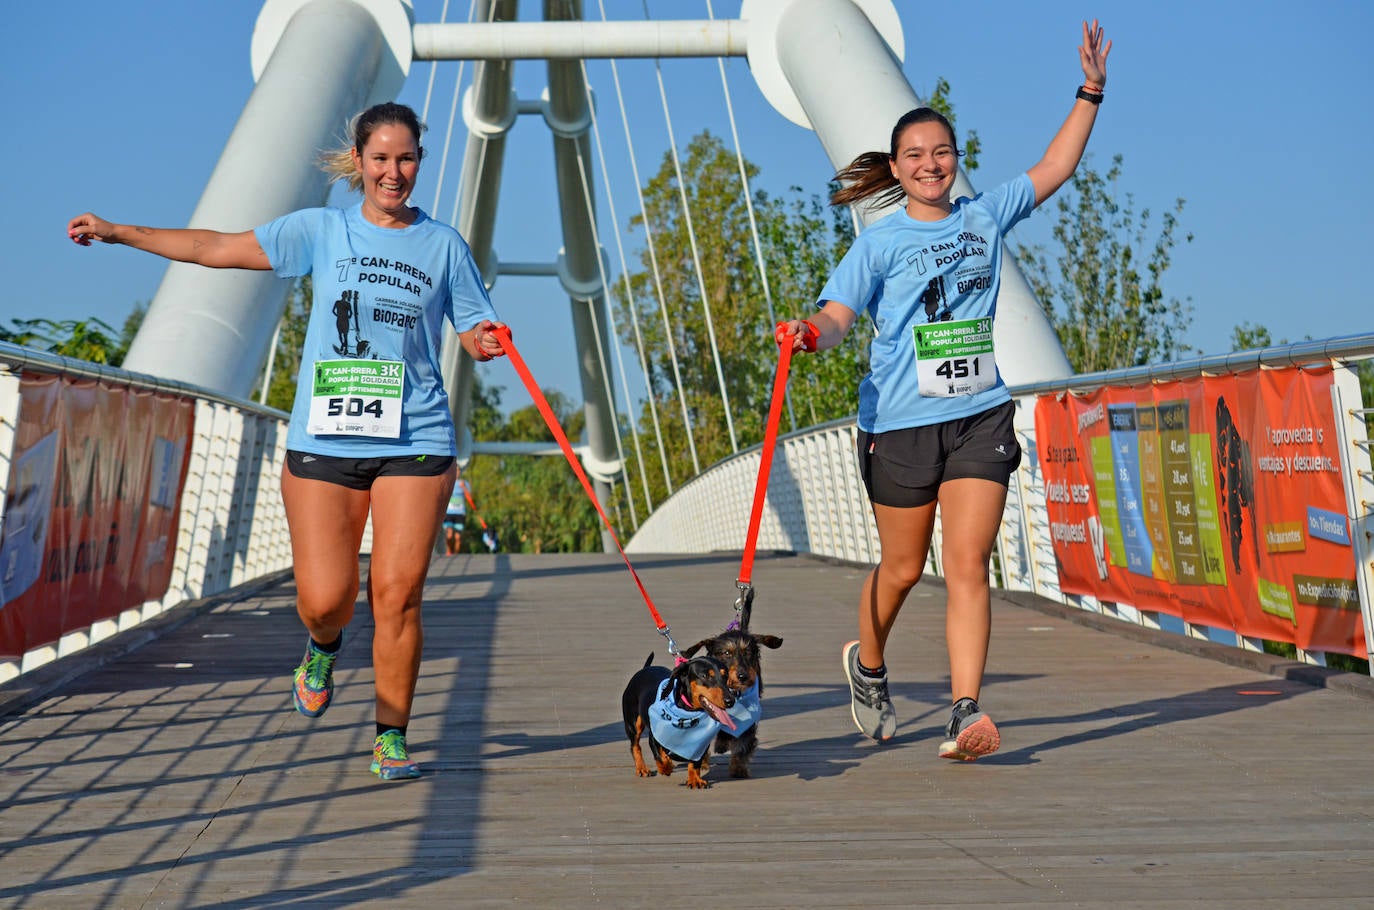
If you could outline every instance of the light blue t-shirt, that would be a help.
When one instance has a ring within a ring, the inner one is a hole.
[[[988,192],[954,200],[952,214],[937,222],[916,221],[902,208],[867,227],[856,239],[819,295],[818,308],[831,300],[871,319],[875,329],[870,351],[870,371],[860,384],[858,426],[873,433],[939,423],[980,413],[1011,399],[999,373],[986,389],[952,397],[928,397],[919,395],[914,330],[923,326],[994,317],[1004,248],[1002,236],[1035,208],[1035,192],[1028,175],[1023,175]]]
[[[416,222],[404,228],[383,228],[364,219],[359,202],[349,208],[311,208],[290,213],[256,229],[255,234],[276,275],[286,278],[312,275],[313,298],[287,440],[288,448],[316,454],[356,458],[456,454],[456,440],[439,360],[446,318],[460,333],[497,318],[468,245],[456,230],[417,210]],[[395,438],[329,433],[310,434],[307,429],[317,364],[324,361],[384,361],[404,364],[399,433]]]

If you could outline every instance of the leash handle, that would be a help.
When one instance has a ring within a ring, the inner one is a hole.
[[[525,362],[514,345],[509,326],[499,325],[490,331],[496,337],[526,388],[586,493],[610,534],[631,574],[658,629],[667,639],[670,652],[677,656],[677,647],[671,636],[669,628],[656,609],[646,589],[621,545],[614,528],[596,496],[594,489],[554,413]]]
[[[759,471],[740,571],[737,583],[742,589],[750,586],[753,563],[776,443],[793,348],[792,340],[795,336],[786,333],[786,323],[779,322],[775,331],[775,338],[779,346],[779,358],[761,452]],[[815,352],[820,333],[816,326],[808,320],[802,320],[803,351]]]

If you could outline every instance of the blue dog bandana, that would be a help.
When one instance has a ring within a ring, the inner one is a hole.
[[[657,700],[651,705],[648,712],[651,732],[655,740],[670,752],[690,761],[697,761],[705,754],[721,725],[706,712],[687,708],[675,703],[672,697],[672,678],[664,680],[660,687]]]
[[[735,699],[734,705],[727,709],[727,714],[735,721],[737,728],[731,733],[737,736],[754,727],[761,718],[762,710],[758,679],[750,688]]]

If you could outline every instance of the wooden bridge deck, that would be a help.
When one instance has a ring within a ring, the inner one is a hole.
[[[1217,660],[1218,649],[1140,631],[1114,633],[1029,596],[996,596],[994,639],[983,703],[1004,732],[1003,751],[975,764],[952,764],[934,756],[947,710],[941,582],[924,581],[910,600],[888,651],[900,732],[881,748],[853,730],[838,652],[852,634],[860,568],[787,555],[759,558],[755,630],[783,636],[783,648],[766,654],[767,694],[754,780],[729,780],[718,766],[712,790],[689,791],[684,777],[637,779],[621,729],[618,698],[628,676],[663,645],[619,557],[500,555],[439,559],[427,590],[425,660],[409,739],[427,773],[418,782],[380,783],[368,771],[372,726],[369,616],[361,607],[337,669],[338,695],[326,718],[310,721],[291,710],[287,686],[303,642],[288,578],[162,619],[157,637],[138,632],[0,688],[0,907],[18,908],[650,907],[1078,907],[1147,908],[1374,907],[1374,689],[1367,678],[1305,669],[1260,655]],[[738,555],[639,557],[635,565],[683,647],[729,620]]]

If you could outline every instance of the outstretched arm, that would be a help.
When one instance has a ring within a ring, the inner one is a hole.
[[[88,246],[94,241],[125,245],[169,259],[215,268],[232,268],[268,270],[271,266],[253,231],[231,234],[201,229],[160,229],[111,223],[91,213],[86,213],[70,220],[67,230],[68,237],[78,245]]]
[[[1028,170],[1035,192],[1037,206],[1056,192],[1071,176],[1080,162],[1095,121],[1099,105],[1089,100],[1078,98],[1041,160]],[[1084,78],[1083,88],[1085,92],[1100,96],[1105,86],[1107,57],[1112,45],[1111,40],[1104,40],[1103,30],[1096,19],[1090,24],[1083,22],[1083,38],[1078,50]]]

